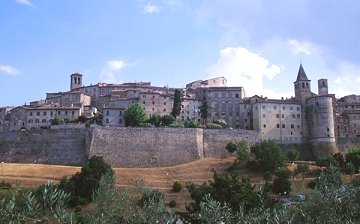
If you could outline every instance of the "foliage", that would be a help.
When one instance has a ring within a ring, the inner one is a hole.
[[[230,153],[231,153],[235,152],[238,148],[236,144],[233,142],[228,142],[226,145],[225,149]]]
[[[146,115],[143,108],[139,103],[134,103],[136,104],[132,104],[124,113],[125,122],[125,126],[138,126],[145,121],[146,117]]]
[[[330,188],[337,188],[341,186],[342,185],[341,174],[339,168],[335,166],[329,165],[331,166],[321,173],[319,180],[316,186],[317,189],[321,191],[325,191]]]
[[[137,126],[139,127],[143,127],[147,128],[152,127],[152,124],[150,123],[144,122],[146,123],[141,123]]]
[[[6,183],[3,179],[0,183],[0,189],[10,189],[12,187],[11,183],[7,182]]]
[[[63,123],[64,121],[57,117],[56,116],[53,120],[52,118],[51,125],[59,125]]]
[[[204,119],[205,123],[208,117],[208,104],[206,100],[205,99],[202,103],[201,107],[200,105],[200,110],[201,118]]]
[[[211,124],[207,124],[205,127],[208,129],[222,129],[223,127],[222,126],[218,124],[210,123]]]
[[[173,108],[171,114],[172,116],[176,118],[176,117],[180,115],[181,109],[181,91],[180,89],[176,89],[174,95]]]
[[[316,163],[317,166],[320,166],[328,168],[328,167],[333,166],[339,167],[339,163],[333,156],[329,156],[329,157],[317,160]]]
[[[173,122],[172,125],[171,123],[169,127],[174,128],[184,128],[185,127],[183,123],[178,121]]]
[[[29,191],[22,192],[19,196],[15,191],[11,198],[3,198],[0,202],[0,223],[54,223],[50,219],[59,223],[70,223],[74,224],[77,223],[74,219],[74,214],[66,210],[66,205],[70,195],[55,187],[51,182],[48,182],[40,186],[35,194]]]
[[[182,190],[182,184],[180,182],[176,181],[173,183],[173,184],[172,188],[174,192],[178,192]]]
[[[192,119],[190,120],[188,120],[184,121],[184,126],[187,128],[197,128],[199,124],[198,123],[196,120]]]
[[[101,178],[98,189],[93,196],[93,200],[94,212],[89,213],[86,218],[87,222],[86,223],[94,224],[121,223],[127,224],[136,223],[142,224],[149,223],[174,223],[176,216],[173,210],[167,208],[164,202],[163,195],[158,191],[156,191],[144,186],[143,182],[138,182],[136,188],[136,193],[130,194],[122,189],[115,186],[113,178],[108,175],[106,175]]]
[[[255,156],[255,158],[258,164],[257,168],[258,167],[264,171],[270,171],[272,172],[281,167],[284,165],[285,157],[282,150],[278,144],[273,141],[264,141],[259,144],[257,144],[251,147],[251,151]]]
[[[332,154],[332,157],[337,161],[338,165],[341,169],[345,169],[346,168],[345,159],[343,155],[339,152],[340,153],[336,153]]]
[[[219,174],[215,172],[213,176],[214,180],[210,185],[205,184],[205,183],[199,186],[192,184],[188,184],[187,187],[191,197],[194,200],[186,209],[192,213],[200,211],[200,203],[203,202],[206,195],[210,195],[214,199],[220,202],[222,205],[226,203],[231,209],[238,210],[240,206],[244,206],[244,209],[248,211],[254,208],[264,206],[269,203],[268,190],[267,188],[263,188],[256,190],[255,186],[252,186],[249,178],[245,177],[240,180],[240,179],[236,173],[226,174]]]
[[[216,121],[215,119],[213,123],[216,124],[221,125],[224,129],[227,125],[227,124],[225,120],[221,119],[217,119]]]
[[[291,163],[292,162],[293,162],[299,158],[299,152],[297,150],[293,149],[292,149],[288,151],[287,153],[287,157]]]
[[[269,171],[265,171],[267,172],[264,172],[263,176],[266,182],[268,182],[272,180],[273,176],[273,174]]]
[[[68,179],[64,177],[60,182],[59,187],[67,192],[71,193],[70,204],[73,205],[83,204],[90,201],[93,193],[99,186],[99,182],[103,174],[104,175],[109,175],[113,177],[114,173],[111,166],[104,162],[103,158],[98,156],[92,156],[88,161],[81,169],[81,172],[78,172],[72,176]]]
[[[355,168],[355,171],[356,173],[359,172],[360,168],[360,148],[352,148],[354,149],[350,149],[347,153],[346,156],[346,160],[347,162],[351,162]]]
[[[305,164],[298,164],[294,172],[296,174],[302,174],[302,178],[304,179],[306,172],[307,174],[310,170],[309,165]]]
[[[148,119],[147,119],[146,123],[149,123],[157,127],[160,127],[162,122],[161,120],[161,116],[159,115],[154,115],[152,116]]]
[[[176,118],[171,115],[165,115],[161,118],[161,122],[163,126],[168,126],[172,124],[175,120],[175,119]]]
[[[290,193],[291,189],[291,183],[289,179],[292,175],[292,173],[289,169],[285,168],[281,168],[275,171],[275,176],[276,176],[273,182],[272,189],[274,193],[279,194],[286,194]]]
[[[168,126],[172,124],[175,120],[175,118],[171,115],[166,115],[162,116],[158,115],[153,115],[155,116],[151,116],[146,122],[151,124],[157,127],[166,126]]]

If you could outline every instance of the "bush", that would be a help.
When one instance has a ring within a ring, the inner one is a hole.
[[[226,121],[222,119],[218,119],[216,120],[212,123],[219,125],[223,128],[225,128],[227,125]]]
[[[138,126],[141,127],[152,127],[152,124],[150,123],[139,123]]]
[[[53,119],[52,118],[51,125],[59,125],[63,123],[63,120],[60,119],[56,117]]]
[[[70,203],[72,206],[81,205],[91,201],[91,198],[95,190],[98,188],[100,179],[104,175],[109,175],[112,177],[114,173],[110,165],[104,162],[103,158],[98,156],[92,156],[88,161],[81,169],[81,172],[78,172],[69,178],[69,179],[65,177],[61,179],[58,187],[71,194]]]
[[[182,184],[180,182],[176,181],[173,183],[173,190],[174,192],[178,192],[182,190]]]
[[[273,182],[272,189],[274,193],[279,194],[286,194],[290,193],[291,189],[291,183],[289,179],[292,175],[292,172],[286,168],[282,168],[275,171],[276,178],[275,179]]]
[[[184,121],[184,126],[187,128],[197,128],[198,124],[198,122],[196,120],[192,119],[193,120],[188,120]]]
[[[329,156],[329,157],[322,159],[320,159],[316,161],[316,165],[322,167],[328,167],[326,168],[330,167],[330,165],[337,167],[339,167],[339,163],[333,156]]]
[[[175,128],[184,128],[185,127],[183,123],[178,121],[173,122],[175,123],[170,124],[170,126],[168,127]]]
[[[299,152],[297,150],[293,149],[292,149],[287,152],[287,156],[290,162],[292,162],[298,159],[299,157]]]
[[[6,183],[3,179],[0,184],[0,188],[3,189],[10,189],[12,187],[11,183],[7,182]]]
[[[168,126],[172,124],[174,121],[175,123],[175,118],[171,115],[164,115],[161,119],[162,125],[164,126]]]
[[[175,208],[176,206],[176,201],[172,200],[168,203],[168,206],[171,208]]]
[[[222,129],[223,127],[221,125],[213,123],[209,124],[207,124],[206,127],[208,129]]]
[[[355,169],[355,173],[359,172],[360,166],[360,148],[352,148],[354,149],[350,149],[346,155],[346,161],[347,163],[351,162],[353,165]]]
[[[281,148],[276,142],[272,141],[264,141],[259,144],[257,144],[251,147],[251,152],[255,155],[255,159],[256,159],[258,163],[258,167],[262,169],[264,171],[274,171],[279,168],[283,166],[285,161],[285,157],[283,152]]]
[[[229,142],[228,144],[227,142],[225,149],[230,153],[232,153],[236,151],[238,147],[237,146],[235,143],[231,142]]]

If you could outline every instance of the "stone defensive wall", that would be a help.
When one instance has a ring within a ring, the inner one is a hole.
[[[42,163],[49,164],[72,165],[83,165],[88,156],[86,152],[90,145],[89,139],[91,139],[91,130],[83,129],[65,129],[53,130],[49,129],[0,133],[0,162],[25,163]]]
[[[93,136],[90,149],[89,156],[97,155],[101,156],[110,164],[117,167],[158,167],[171,166],[185,163],[206,157],[224,157],[229,155],[225,148],[226,144],[230,141],[248,140],[252,145],[258,138],[258,134],[256,131],[221,129],[170,128],[113,128],[99,127],[93,129]]]
[[[221,158],[229,155],[225,148],[227,142],[234,141],[246,140],[253,144],[258,140],[258,133],[253,131],[234,129],[203,129],[181,128],[133,128],[93,127],[91,128],[76,128],[35,130],[0,133],[0,162],[29,163],[38,163],[72,165],[83,165],[89,156],[97,155],[101,156],[111,165],[117,167],[159,167],[170,166],[185,163],[206,157],[216,157]]]

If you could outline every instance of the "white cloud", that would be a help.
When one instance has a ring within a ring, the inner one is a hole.
[[[308,55],[312,54],[316,51],[317,51],[316,47],[312,43],[304,41],[300,41],[293,39],[289,40],[288,39],[288,43],[291,50],[294,55],[297,55],[301,53]]]
[[[266,78],[269,80],[273,79],[276,75],[280,73],[281,68],[277,65],[270,65],[268,60],[255,53],[251,52],[245,48],[240,47],[236,48],[229,47],[220,51],[220,58],[216,64],[212,65],[208,68],[208,71],[211,75],[211,77],[220,76],[224,76],[227,80],[228,86],[240,86],[244,87],[246,92],[246,96],[261,95],[271,97],[273,96],[265,95],[272,92],[268,90],[264,90],[263,85],[263,79]]]
[[[158,13],[162,10],[161,9],[160,7],[153,4],[149,2],[150,3],[146,3],[148,4],[144,6],[144,13],[152,14],[154,13]]]
[[[359,94],[358,86],[360,85],[360,67],[357,66],[348,62],[343,61],[339,61],[337,65],[333,70],[328,72],[334,77],[333,85],[328,87],[332,88],[336,96],[337,97],[341,97],[347,95],[355,94]]]
[[[8,65],[0,65],[0,73],[4,73],[10,75],[16,75],[20,73],[20,71],[15,68],[12,67]]]
[[[120,60],[110,60],[108,61],[107,61],[101,72],[100,77],[101,81],[104,82],[116,82],[118,81],[117,76],[122,69],[127,66],[124,61]]]
[[[35,8],[37,7],[29,0],[16,0],[16,3],[17,1],[20,5],[21,4]]]

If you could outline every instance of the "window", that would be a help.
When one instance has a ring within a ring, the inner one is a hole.
[[[275,115],[277,116],[275,117],[280,118],[280,115],[278,114]]]
[[[276,128],[280,128],[280,125],[279,124],[275,125],[278,127]]]
[[[47,112],[45,112],[47,111],[43,112],[43,116],[47,116]]]
[[[300,107],[297,107],[297,111],[300,111]]]
[[[106,118],[106,123],[109,123],[109,118]]]
[[[122,124],[122,119],[119,119],[119,124]]]
[[[293,108],[294,107],[290,106],[290,110],[293,110]]]
[[[109,110],[107,110],[106,113],[107,116],[109,116]]]
[[[265,109],[265,105],[262,105],[262,109]]]
[[[282,110],[285,110],[286,109],[284,105],[282,108]]]
[[[235,98],[239,98],[239,94],[237,92],[235,95]]]
[[[68,111],[65,111],[65,115],[69,114],[68,113]]]
[[[119,111],[119,116],[122,116],[122,111]]]
[[[263,127],[266,128],[266,124],[264,124]]]
[[[285,128],[285,124],[282,124],[282,128]]]
[[[53,111],[52,112],[51,110],[50,115],[53,116]]]
[[[294,124],[291,124],[291,128],[293,129],[294,128]]]
[[[296,117],[295,114],[292,114],[292,118],[295,118]]]
[[[37,112],[36,115],[39,116],[40,116],[40,112]]]
[[[46,119],[42,119],[42,123],[46,123]]]
[[[72,111],[72,115],[75,115],[75,111]]]
[[[282,118],[284,118],[284,114],[282,114]]]
[[[166,102],[164,102],[164,105],[166,105]]]
[[[297,118],[300,119],[300,114],[297,114]]]
[[[262,114],[262,117],[265,118],[266,116],[266,114]]]
[[[30,116],[33,116],[33,112],[30,112]]]
[[[37,119],[36,118],[35,123],[39,123],[39,119]]]
[[[273,109],[276,110],[277,108],[277,106],[274,106]]]
[[[163,111],[166,112],[166,108],[164,108]]]

